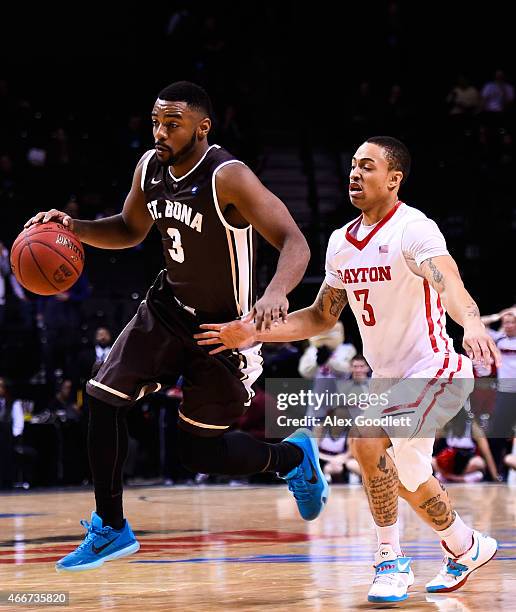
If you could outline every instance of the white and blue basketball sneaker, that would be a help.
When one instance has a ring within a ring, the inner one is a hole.
[[[81,525],[88,530],[82,543],[74,550],[56,563],[57,572],[66,571],[83,571],[98,568],[105,562],[132,554],[139,550],[140,545],[136,539],[127,520],[122,530],[116,530],[108,526],[104,527],[101,518],[93,511],[91,517],[91,523],[81,519]]]
[[[300,465],[296,467],[287,474],[278,476],[287,481],[289,490],[293,493],[300,513],[304,520],[314,520],[320,514],[328,500],[329,492],[329,485],[320,467],[318,447],[309,429],[300,428],[283,441],[299,447],[303,452],[304,457]]]
[[[392,546],[385,544],[381,544],[375,555],[375,576],[371,587],[368,594],[368,601],[372,603],[390,603],[404,601],[408,596],[408,587],[412,585],[414,581],[414,575],[410,566],[412,558],[397,555]]]
[[[440,571],[435,578],[426,584],[426,591],[433,593],[442,593],[454,591],[463,586],[471,573],[487,563],[495,556],[498,545],[496,540],[475,530],[473,532],[473,542],[470,549],[458,557],[454,557],[450,550],[446,547],[445,543],[441,541],[441,547],[445,555],[442,567]]]

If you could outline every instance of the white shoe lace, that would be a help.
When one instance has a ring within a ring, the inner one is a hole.
[[[388,574],[377,574],[373,581],[373,585],[377,584],[386,585],[396,585],[399,579],[399,573],[390,573]]]

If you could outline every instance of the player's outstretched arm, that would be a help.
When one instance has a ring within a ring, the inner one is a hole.
[[[53,221],[61,223],[75,233],[82,242],[97,247],[107,249],[121,249],[137,245],[143,240],[151,228],[153,221],[147,210],[144,194],[140,187],[143,156],[135,170],[130,191],[126,198],[122,212],[113,216],[97,220],[83,220],[73,219],[61,211],[55,209],[39,212],[25,223],[26,228],[33,224]]]
[[[280,322],[274,322],[270,330],[258,331],[254,321],[254,316],[252,312],[242,319],[228,323],[218,324],[204,324],[199,327],[207,331],[194,335],[200,345],[220,345],[209,352],[215,354],[227,349],[248,347],[257,342],[284,342],[301,340],[309,338],[333,327],[339,318],[343,308],[348,302],[345,290],[335,289],[324,282],[314,303],[310,306],[290,314],[287,320]]]
[[[500,364],[500,354],[493,340],[488,333],[480,317],[478,306],[465,288],[455,261],[450,255],[443,255],[426,259],[421,263],[420,268],[422,275],[439,294],[447,311],[453,320],[464,328],[463,346],[470,358],[479,363],[489,365],[494,361],[498,368]]]
[[[282,201],[267,189],[250,169],[241,164],[228,164],[216,176],[216,184],[218,199],[221,204],[234,206],[240,215],[258,231],[266,240],[280,252],[276,271],[263,295],[256,303],[253,310],[257,329],[270,328],[272,321],[286,320],[289,304],[286,296],[301,280],[305,272],[310,256],[309,248],[305,238]]]

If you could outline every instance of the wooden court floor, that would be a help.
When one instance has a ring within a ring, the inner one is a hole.
[[[375,536],[364,493],[359,485],[333,487],[328,507],[318,519],[310,524],[301,520],[286,487],[131,488],[126,490],[126,514],[142,545],[139,554],[108,563],[98,570],[73,574],[56,574],[53,562],[71,550],[82,538],[81,518],[90,518],[93,497],[90,491],[0,495],[0,591],[69,591],[71,610],[140,610],[223,611],[264,610],[277,611],[300,610],[321,611],[374,609],[365,600],[372,576],[372,554],[375,547]],[[500,549],[495,559],[471,577],[462,590],[449,595],[432,596],[424,591],[424,583],[438,571],[441,555],[433,532],[418,521],[404,501],[399,504],[405,554],[413,556],[416,580],[408,600],[398,606],[409,610],[480,611],[516,610],[516,488],[500,485],[475,485],[449,486],[456,507],[463,519],[499,539]],[[38,609],[34,607],[0,606],[0,611]]]

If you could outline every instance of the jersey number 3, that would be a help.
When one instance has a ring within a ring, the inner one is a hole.
[[[172,248],[168,249],[171,259],[179,263],[183,263],[185,258],[183,249],[181,241],[181,236],[179,230],[176,228],[168,228],[167,231],[168,234],[172,240]]]
[[[368,302],[369,293],[369,289],[362,289],[360,290],[355,290],[354,294],[357,300],[357,301],[361,302],[361,298],[363,295],[363,310],[367,315],[362,313],[362,320],[366,326],[374,326],[376,323],[373,307]]]

